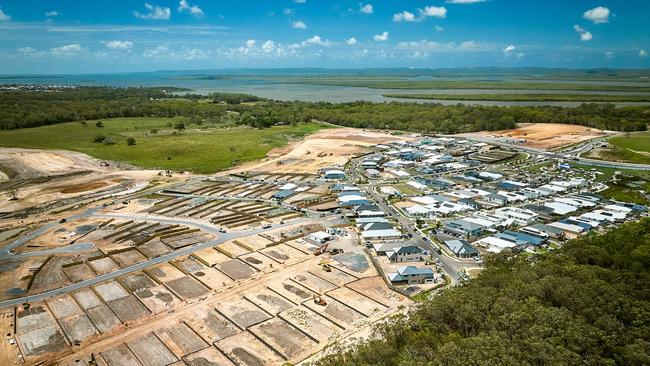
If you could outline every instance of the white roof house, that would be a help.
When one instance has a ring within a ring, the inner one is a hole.
[[[331,235],[326,232],[322,231],[318,231],[310,234],[307,236],[307,240],[308,239],[318,243],[323,243],[331,239],[333,235]]]
[[[511,248],[516,246],[516,244],[512,242],[492,236],[493,237],[488,237],[478,240],[476,243],[486,248],[489,252],[496,253],[500,253],[503,249],[507,248]]]
[[[361,232],[361,236],[366,240],[383,240],[399,238],[403,235],[398,230],[392,229],[384,229],[382,230],[373,230],[365,231]]]
[[[596,210],[591,212],[583,214],[582,216],[589,219],[593,219],[601,222],[606,221],[613,222],[623,220],[625,219],[627,215],[625,212],[619,211]]]
[[[504,207],[495,210],[494,215],[500,217],[512,219],[519,224],[524,225],[530,224],[536,220],[538,216],[537,214],[529,210],[521,208],[515,207]]]
[[[594,202],[581,199],[572,197],[559,197],[555,199],[555,201],[568,204],[573,206],[585,208],[588,207],[594,207],[595,203]]]
[[[425,185],[419,182],[412,180],[411,180],[406,183],[406,184],[414,188],[421,190],[426,190],[428,187]]]
[[[546,207],[552,208],[553,209],[553,213],[559,215],[565,215],[569,213],[577,211],[578,208],[569,204],[568,204],[561,202],[553,201],[551,202],[545,202],[543,205]]]
[[[611,204],[604,206],[604,209],[611,211],[613,211],[629,213],[632,211],[632,208],[622,206],[615,204]]]
[[[580,234],[586,231],[587,230],[583,227],[578,225],[570,224],[559,222],[554,222],[547,225],[554,227],[555,227],[567,232],[578,234]]]

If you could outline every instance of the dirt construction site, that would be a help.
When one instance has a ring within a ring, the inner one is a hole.
[[[365,153],[372,144],[411,138],[347,128],[326,129],[290,146],[273,151],[265,160],[211,176],[173,173],[173,177],[116,163],[99,161],[74,152],[18,149],[0,149],[0,164],[9,177],[0,183],[0,280],[7,284],[0,294],[0,302],[13,304],[0,308],[0,325],[5,335],[0,343],[0,364],[53,365],[271,365],[294,364],[310,359],[335,342],[368,336],[376,322],[405,309],[412,301],[389,289],[371,262],[348,220],[331,212],[337,205],[328,183],[318,179],[319,168],[345,165],[352,156]],[[327,247],[308,238],[310,234],[334,229]]]
[[[518,128],[510,130],[494,131],[484,131],[472,133],[461,134],[458,136],[474,137],[493,138],[499,141],[504,142],[515,143],[524,146],[541,149],[550,150],[600,137],[605,137],[614,133],[613,132],[600,130],[583,126],[551,123],[536,123],[532,124],[520,124]]]
[[[222,248],[212,248],[66,294],[31,303],[28,308],[16,307],[15,338],[26,361],[30,363],[54,359],[65,365],[168,365],[180,361],[190,365],[202,365],[202,359],[221,365],[268,365],[300,362],[332,342],[372,326],[373,322],[399,310],[401,305],[407,305],[409,300],[389,290],[372,266],[349,266],[347,261],[328,254],[315,256],[312,251],[317,247],[301,239],[277,243],[257,236],[243,238]]]
[[[366,152],[370,146],[382,143],[411,139],[408,135],[400,136],[395,136],[375,131],[369,131],[351,128],[335,128],[324,130],[309,136],[303,140],[271,151],[267,159],[254,163],[246,164],[229,172],[242,172],[246,171],[253,172],[289,173],[306,174],[317,174],[320,168],[338,166],[343,167],[352,156]]]

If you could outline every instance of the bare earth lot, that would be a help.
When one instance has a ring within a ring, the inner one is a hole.
[[[497,131],[484,131],[458,135],[469,137],[487,137],[505,139],[523,139],[527,141],[520,144],[524,146],[549,150],[599,137],[603,137],[614,133],[608,131],[604,131],[592,128],[574,125],[547,123],[540,123],[536,124],[522,124],[516,129]]]
[[[228,173],[248,171],[282,173],[296,173],[317,174],[318,170],[325,167],[342,166],[354,155],[364,152],[370,146],[381,143],[402,140],[412,140],[408,135],[394,136],[379,132],[350,128],[336,128],[322,130],[298,142],[270,151],[267,158],[261,162],[250,163],[226,172]]]

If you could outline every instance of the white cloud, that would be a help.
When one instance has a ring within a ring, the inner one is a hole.
[[[444,28],[438,25],[436,25],[435,28],[436,31],[440,32],[444,31]]]
[[[101,42],[108,48],[118,50],[124,50],[131,49],[133,45],[134,44],[130,41],[111,40],[113,41],[111,41]]]
[[[44,13],[45,16],[48,17],[55,17],[61,15],[57,12],[59,11],[54,10],[53,11],[49,11]]]
[[[446,3],[453,4],[472,4],[484,2],[487,0],[447,0]]]
[[[364,5],[363,3],[359,3],[359,7],[360,7],[359,11],[360,13],[369,14],[373,14],[374,10],[373,5],[369,3]]]
[[[292,28],[297,29],[307,29],[307,27],[306,23],[300,20],[292,22]]]
[[[583,18],[591,21],[595,24],[606,23],[609,23],[610,11],[608,8],[601,6],[588,10],[583,14]]]
[[[176,60],[191,61],[196,60],[205,59],[209,56],[205,51],[198,48],[183,48],[177,51],[172,50],[166,46],[161,45],[153,49],[147,50],[141,55],[146,58],[150,58],[162,60]]]
[[[408,11],[404,11],[397,13],[393,15],[393,22],[419,22],[424,20],[428,17],[446,18],[447,10],[445,7],[428,6],[423,9],[417,9],[419,16],[417,16],[413,13]]]
[[[524,54],[523,52],[517,52],[517,50],[516,46],[511,44],[511,45],[506,46],[502,51],[503,51],[504,55],[509,57],[512,56],[519,58],[521,58],[525,55]]]
[[[294,3],[299,4],[304,4],[308,1],[306,0],[294,0]]]
[[[148,11],[148,13],[141,13],[137,11],[133,13],[135,17],[143,19],[160,20],[169,20],[171,15],[171,9],[168,7],[161,7],[156,5],[152,5],[148,3],[145,3],[144,6]]]
[[[373,39],[376,41],[387,41],[388,39],[389,33],[386,31],[383,32],[383,33],[376,35],[373,36]]]
[[[276,45],[275,44],[272,40],[269,40],[262,44],[261,49],[265,52],[269,53],[274,51],[276,49]]]
[[[205,15],[203,11],[199,6],[195,5],[190,5],[187,0],[180,0],[179,5],[177,9],[178,12],[182,12],[186,11],[198,18],[202,17]]]
[[[641,57],[645,57],[649,55],[648,54],[646,50],[645,49],[641,49],[638,54],[640,58]]]
[[[612,59],[614,57],[614,53],[611,51],[606,51],[605,54],[605,58],[610,59]]]
[[[406,11],[402,11],[404,12],[394,14],[393,17],[393,21],[396,22],[401,22],[403,21],[408,22],[412,22],[416,21],[415,15],[413,13]]]
[[[591,32],[590,32],[578,25],[574,25],[574,27],[573,27],[576,32],[580,34],[580,37],[581,41],[589,41],[593,39],[593,36]]]
[[[77,53],[82,51],[82,47],[77,43],[73,44],[70,44],[59,47],[51,48],[50,51],[54,54],[62,55],[69,54]]]
[[[497,45],[482,43],[472,40],[470,40],[459,43],[452,42],[444,43],[433,41],[425,40],[420,41],[400,42],[396,45],[398,49],[407,50],[415,50],[439,53],[482,52],[493,52],[498,50]]]
[[[256,41],[255,39],[250,39],[246,41],[246,46],[247,48],[251,48],[255,45]]]
[[[35,49],[31,47],[22,47],[18,49],[18,53],[19,52],[26,54],[32,54],[36,52],[36,49]]]
[[[346,44],[351,45],[356,45],[358,41],[357,40],[355,37],[351,37],[345,40],[345,42]]]
[[[295,12],[294,9],[289,8],[285,8],[284,10],[283,8],[283,14],[286,15],[291,15]]]
[[[11,20],[11,16],[3,12],[1,8],[0,9],[0,21],[7,21]]]
[[[323,44],[323,42],[320,36],[316,35],[306,40],[305,42],[309,44]]]
[[[428,6],[424,8],[423,15],[428,17],[432,17],[445,18],[447,13],[447,9],[444,7],[430,6]]]

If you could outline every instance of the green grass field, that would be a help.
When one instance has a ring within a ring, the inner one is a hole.
[[[192,126],[181,132],[175,131],[171,126],[183,119],[171,118],[118,118],[102,120],[104,128],[95,127],[95,121],[88,121],[88,126],[84,127],[79,123],[73,122],[35,128],[0,131],[0,146],[49,149],[61,149],[81,152],[100,159],[120,161],[146,168],[178,170],[187,170],[199,173],[212,173],[245,162],[263,158],[270,149],[285,145],[291,138],[299,138],[327,127],[319,124],[302,124],[295,126],[278,126],[266,129],[256,129],[248,127],[206,128],[199,129]],[[113,140],[115,145],[93,142],[94,137],[101,134]],[[130,137],[136,138],[136,145],[128,146],[126,140]],[[151,133],[152,129],[158,129],[159,133]]]
[[[650,131],[637,133],[624,136],[612,137],[608,142],[615,147],[612,151],[607,153],[607,157],[615,160],[630,161],[628,162],[650,164]]]
[[[504,101],[509,102],[524,101],[547,102],[650,102],[650,95],[625,95],[603,94],[572,94],[567,93],[563,94],[557,93],[514,93],[510,94],[506,93],[480,94],[440,94],[436,93],[430,94],[406,94],[398,93],[396,94],[383,94],[384,97],[394,98],[409,99],[442,100],[488,101]]]

